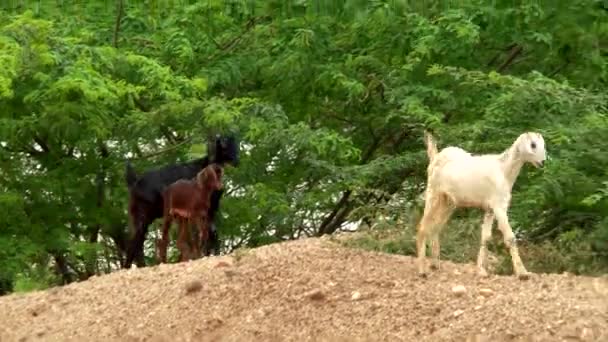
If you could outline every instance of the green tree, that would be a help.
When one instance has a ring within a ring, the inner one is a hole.
[[[424,186],[427,161],[422,142],[422,129],[433,129],[442,146],[453,144],[477,153],[496,152],[506,149],[523,130],[538,130],[544,134],[551,159],[543,171],[525,168],[516,184],[510,213],[517,235],[532,244],[549,243],[573,257],[572,270],[586,272],[589,260],[606,265],[608,249],[606,178],[607,151],[608,12],[603,1],[579,0],[561,3],[468,0],[449,6],[440,1],[192,1],[88,3],[67,0],[60,2],[8,2],[0,14],[0,138],[1,150],[0,291],[37,288],[112,271],[118,266],[128,238],[124,160],[131,157],[138,171],[205,154],[205,138],[210,131],[239,130],[243,143],[242,166],[226,171],[228,190],[222,202],[220,229],[225,251],[310,235],[329,234],[362,217],[369,221],[393,199],[400,199],[390,212],[396,216],[408,215],[404,207],[416,202]],[[152,240],[145,249],[150,263],[155,259]],[[472,215],[466,225],[478,227],[479,215]]]

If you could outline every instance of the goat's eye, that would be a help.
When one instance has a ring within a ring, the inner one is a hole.
[[[536,143],[535,142],[531,142],[531,148],[534,149],[536,148]]]

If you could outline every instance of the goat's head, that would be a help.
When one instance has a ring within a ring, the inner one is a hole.
[[[202,187],[212,191],[222,189],[223,185],[221,180],[223,175],[223,168],[218,164],[214,163],[210,164],[197,174],[197,183]]]
[[[520,135],[516,143],[517,150],[520,156],[524,161],[529,162],[538,168],[542,168],[547,157],[543,136],[539,133],[533,132],[527,132]]]
[[[239,163],[239,142],[235,133],[224,135],[217,134],[209,139],[208,144],[208,153],[210,163],[226,164],[230,164],[237,167]]]

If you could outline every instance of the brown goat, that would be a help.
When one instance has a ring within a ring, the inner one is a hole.
[[[179,180],[173,183],[164,191],[163,196],[164,209],[163,213],[164,219],[162,231],[162,238],[157,244],[160,262],[166,263],[166,254],[168,242],[168,235],[173,219],[177,219],[179,223],[177,246],[180,251],[180,262],[200,257],[200,242],[206,242],[209,235],[209,225],[208,214],[210,203],[210,198],[213,191],[220,190],[223,186],[221,180],[223,173],[222,167],[218,164],[214,164],[209,165],[197,174],[196,180]],[[194,245],[194,255],[193,255],[189,237],[189,225],[194,222],[198,227],[198,238]]]

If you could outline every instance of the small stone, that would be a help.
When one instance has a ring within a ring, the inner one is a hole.
[[[387,287],[396,287],[397,285],[398,284],[394,281],[388,281],[382,284],[384,285],[382,286]]]
[[[457,296],[461,296],[465,294],[466,292],[466,288],[462,285],[458,285],[453,287],[452,288],[452,292]]]
[[[356,301],[360,300],[361,298],[361,293],[357,291],[354,291],[351,296],[351,300]]]
[[[454,311],[453,315],[454,317],[458,317],[464,313],[464,310],[459,309],[459,310]]]
[[[483,296],[484,297],[489,297],[493,295],[494,293],[494,291],[493,290],[484,288],[479,290],[479,294]]]
[[[237,273],[237,272],[233,270],[229,269],[225,269],[224,272],[225,275],[230,278],[238,274]]]
[[[594,333],[593,332],[590,328],[584,327],[581,332],[580,335],[580,339],[584,341],[591,341],[595,339]]]
[[[186,285],[185,284],[186,294],[189,294],[200,291],[202,288],[202,282],[198,280],[194,280],[187,282]]]
[[[474,308],[475,312],[476,311],[481,309],[482,307],[483,306],[479,305],[475,307]]]
[[[325,299],[325,296],[323,292],[319,289],[315,289],[310,291],[309,291],[304,294],[304,297],[306,297],[312,300],[321,300]]]
[[[215,268],[223,267],[227,267],[231,266],[230,263],[223,261],[218,262],[215,266]]]

